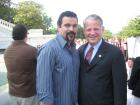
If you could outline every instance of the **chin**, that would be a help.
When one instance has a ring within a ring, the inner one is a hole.
[[[90,41],[88,42],[92,45],[94,45],[98,42],[94,41]]]

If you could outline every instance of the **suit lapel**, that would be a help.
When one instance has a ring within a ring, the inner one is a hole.
[[[104,58],[107,51],[107,46],[105,41],[104,43],[104,39],[103,41],[97,52],[95,56],[92,60],[90,64],[86,64],[87,66],[86,72],[87,71],[93,70],[91,69],[94,67]]]
[[[84,62],[84,52],[86,48],[86,46],[89,44],[87,43],[85,44],[84,44],[80,51],[80,54],[81,58],[80,56],[82,62],[83,60]]]
[[[79,49],[80,57],[80,62],[81,68],[85,68],[85,67],[89,66],[87,62],[85,62],[84,58],[84,54],[86,47],[88,44],[87,42],[86,44],[85,44]]]

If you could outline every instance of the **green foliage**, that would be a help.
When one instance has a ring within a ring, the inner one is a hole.
[[[47,16],[46,14],[43,14],[43,26],[44,34],[52,34],[53,30],[55,33],[55,29],[51,26],[53,26],[52,23],[52,18]]]
[[[0,18],[10,22],[14,22],[13,21],[12,19],[15,13],[14,9],[10,7],[11,5],[11,0],[0,0]]]
[[[57,29],[53,27],[49,30],[50,34],[56,34],[57,33]]]
[[[119,34],[119,36],[123,38],[132,37],[132,36],[135,37],[140,36],[140,17],[137,17],[135,18],[131,20],[130,20],[129,24],[125,27],[124,26],[122,30]]]
[[[35,28],[35,29],[38,28],[43,28],[43,24],[41,9],[42,11],[41,5],[38,4],[32,1],[26,1],[19,3],[18,9],[17,7],[16,9],[17,11],[15,16],[14,18],[14,22],[17,24],[22,24],[26,25],[28,29]]]
[[[43,34],[56,34],[57,32],[57,28],[53,27],[50,27],[48,31],[45,33]]]
[[[76,38],[84,39],[82,38],[84,38],[83,27],[80,25],[78,25],[78,30]]]
[[[111,32],[109,30],[105,30],[103,34],[103,38],[106,40],[107,40],[113,37]]]
[[[0,7],[0,18],[1,18],[8,21],[8,19],[10,14],[9,10],[11,9],[8,7]]]
[[[31,1],[26,1],[19,3],[18,9],[17,7],[16,9],[16,14],[14,18],[15,23],[18,24],[22,24],[26,25],[28,29],[43,29],[43,33],[46,34],[52,34],[53,30],[54,31],[52,27],[52,21],[51,17],[49,17],[44,13],[40,12],[44,10],[43,9],[41,5],[35,2]]]
[[[11,3],[11,0],[0,0],[0,7],[10,7]]]

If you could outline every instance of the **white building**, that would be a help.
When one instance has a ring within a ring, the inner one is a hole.
[[[15,25],[4,20],[0,19],[0,49],[6,49],[11,43],[13,41],[12,36],[12,30]],[[28,36],[27,43],[32,45],[36,47],[38,47],[45,43],[46,42],[47,42],[51,39],[55,37],[55,35],[43,35],[43,30],[41,29],[31,29],[27,31],[29,32]]]
[[[0,49],[4,49],[8,47],[6,46],[10,46],[9,45],[12,41],[12,35],[11,37],[12,31],[12,29],[15,25],[4,20],[0,19]]]

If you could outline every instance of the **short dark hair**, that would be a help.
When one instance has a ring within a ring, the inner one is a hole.
[[[126,60],[129,60],[134,61],[136,59],[132,57],[130,57]]]
[[[60,27],[62,23],[62,19],[65,17],[73,17],[77,19],[78,22],[78,19],[76,13],[75,13],[71,11],[64,11],[66,12],[62,12],[59,17],[57,22],[57,26],[59,26]]]
[[[24,40],[27,35],[27,29],[24,25],[20,24],[17,24],[14,28],[13,26],[12,37],[14,40]]]

